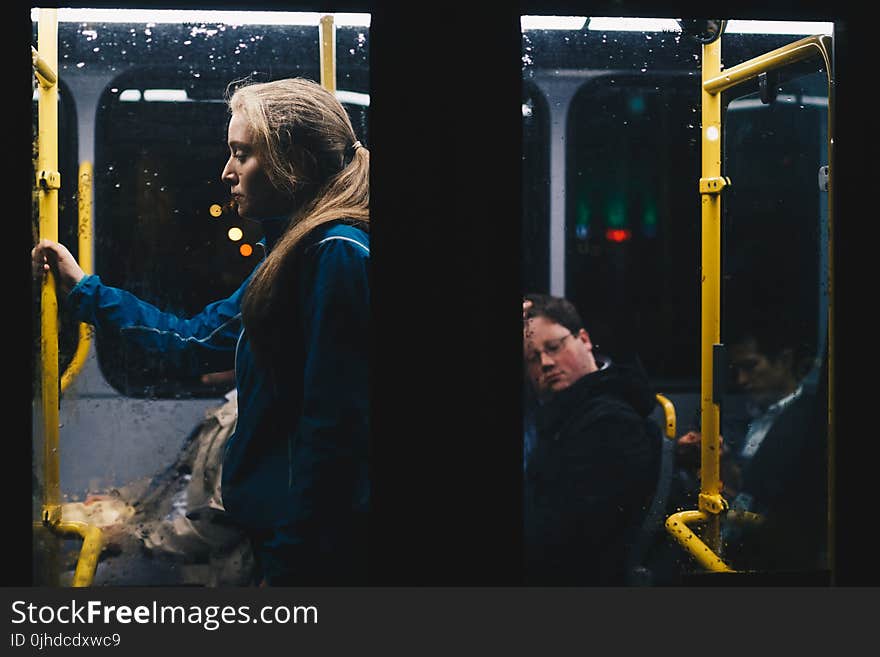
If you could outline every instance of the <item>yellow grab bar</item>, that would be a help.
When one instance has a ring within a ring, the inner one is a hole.
[[[668,439],[676,439],[676,416],[674,406],[670,400],[661,394],[657,394],[656,399],[661,406],[664,412],[665,424],[665,434]]]
[[[319,48],[321,85],[332,93],[336,92],[336,63],[335,30],[334,19],[333,15],[325,15],[320,18],[320,33]]]
[[[721,193],[731,182],[721,176],[721,92],[768,71],[821,54],[830,76],[830,38],[826,36],[811,36],[769,52],[721,72],[720,54],[721,40],[703,46],[701,102],[702,106],[702,170],[699,188],[702,200],[701,372],[701,491],[699,495],[699,510],[680,512],[669,517],[665,528],[703,567],[714,572],[729,572],[733,570],[716,554],[720,549],[720,517],[723,512],[729,520],[758,524],[764,520],[757,514],[729,510],[721,493],[720,466],[719,412],[713,384],[714,372],[713,347],[720,342],[720,277]],[[693,533],[687,525],[695,522],[708,523],[707,544]],[[833,469],[829,469],[829,478],[833,477]],[[829,319],[829,337],[832,329]]]
[[[705,523],[713,519],[713,515],[700,511],[693,510],[691,511],[684,511],[674,514],[668,518],[665,524],[667,530],[678,543],[704,568],[712,572],[734,572],[732,568],[728,565],[693,532],[688,525],[694,523]]]
[[[103,547],[103,535],[99,527],[76,521],[62,521],[50,525],[54,532],[63,535],[76,535],[83,538],[83,543],[77,563],[72,583],[72,587],[85,587],[90,586],[93,580],[100,554]]]
[[[93,168],[91,162],[84,162],[80,165],[78,191],[78,231],[79,241],[78,252],[80,268],[87,274],[93,274],[92,239],[92,205],[91,201],[93,174]],[[61,380],[61,391],[64,392],[81,371],[86,361],[92,341],[93,330],[87,323],[79,323],[79,339],[74,357],[63,374]]]
[[[702,85],[705,92],[714,95],[719,93],[768,71],[783,67],[789,64],[808,59],[818,53],[822,55],[826,66],[826,70],[830,71],[830,49],[831,37],[820,35],[805,38],[759,56],[730,68],[721,73],[720,70],[711,72],[712,77],[705,78]]]
[[[54,522],[60,518],[60,485],[58,449],[59,439],[58,316],[56,289],[54,275],[50,272],[44,279],[41,292],[41,393],[44,440],[44,485],[43,522]],[[39,217],[40,237],[57,241],[58,193],[61,178],[58,174],[58,88],[57,79],[50,85],[41,84],[38,97],[38,133],[37,182],[39,189]],[[38,41],[40,66],[46,73],[57,69],[57,9],[40,9]]]
[[[702,124],[702,167],[699,187],[702,208],[701,303],[701,478],[700,511],[707,513],[706,543],[716,552],[720,550],[720,520],[718,515],[726,505],[721,497],[722,483],[720,477],[720,409],[714,388],[714,345],[720,344],[720,294],[721,280],[720,261],[721,239],[721,191],[725,186],[721,174],[721,98],[703,89],[701,94]],[[702,76],[704,81],[719,71],[721,64],[721,39],[703,46]]]
[[[100,530],[82,522],[63,522],[60,500],[59,417],[60,390],[58,352],[58,311],[55,277],[50,271],[43,280],[41,292],[41,393],[44,445],[44,469],[42,521],[54,533],[73,533],[84,538],[73,582],[74,587],[91,585],[103,542]],[[37,185],[39,189],[39,237],[58,241],[58,192],[60,188],[60,175],[58,171],[58,91],[57,76],[53,73],[57,67],[57,10],[40,8],[38,27],[39,54],[32,50],[35,70],[41,82],[38,97],[38,130]]]

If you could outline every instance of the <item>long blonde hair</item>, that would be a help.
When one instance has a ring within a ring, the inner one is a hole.
[[[230,113],[241,113],[253,131],[257,149],[270,182],[291,199],[292,214],[286,231],[254,274],[242,301],[242,315],[255,356],[263,363],[272,362],[272,349],[279,346],[288,327],[280,327],[279,312],[290,303],[284,271],[290,266],[295,248],[310,231],[327,222],[342,219],[367,225],[369,221],[369,151],[358,142],[348,114],[333,94],[311,80],[292,78],[263,83],[232,83],[236,90],[227,98]]]

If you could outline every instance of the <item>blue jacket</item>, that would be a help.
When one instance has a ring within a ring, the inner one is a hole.
[[[362,229],[336,221],[313,230],[298,247],[291,285],[291,311],[282,321],[289,322],[289,350],[278,357],[283,366],[281,377],[271,377],[255,363],[242,323],[240,305],[250,277],[228,298],[211,304],[188,320],[162,311],[122,290],[104,285],[96,274],[84,277],[67,296],[79,319],[95,326],[98,332],[113,332],[185,365],[192,374],[235,368],[239,410],[235,431],[228,441],[223,464],[222,487],[224,507],[237,523],[266,537],[273,548],[300,567],[323,571],[337,550],[352,548],[369,506],[368,451],[369,237]]]

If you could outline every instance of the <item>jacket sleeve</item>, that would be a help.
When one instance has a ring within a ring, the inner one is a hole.
[[[94,326],[99,333],[112,333],[149,351],[157,352],[193,374],[232,368],[234,361],[234,353],[241,328],[241,298],[247,285],[247,281],[228,298],[210,304],[194,317],[183,318],[171,313],[164,312],[126,291],[105,285],[97,275],[87,275],[68,293],[67,300],[78,319]]]
[[[349,559],[341,554],[355,545],[351,535],[356,510],[366,511],[369,484],[366,473],[368,442],[368,343],[370,294],[367,251],[363,246],[345,239],[332,239],[312,247],[304,277],[307,282],[303,291],[302,320],[305,354],[302,417],[292,436],[290,522],[278,529],[267,547],[284,555],[288,577],[297,582],[310,581],[331,582],[345,578],[344,565]]]

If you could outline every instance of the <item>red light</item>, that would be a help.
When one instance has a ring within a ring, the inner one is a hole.
[[[609,229],[606,230],[606,239],[611,242],[620,243],[630,240],[631,236],[631,231],[628,229]]]

